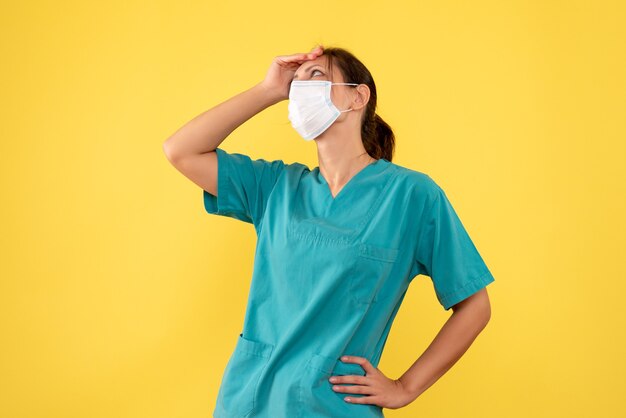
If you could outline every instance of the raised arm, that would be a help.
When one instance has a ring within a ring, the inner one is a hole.
[[[264,80],[250,88],[200,114],[181,127],[164,142],[163,148],[167,158],[174,167],[196,184],[211,194],[217,196],[217,158],[215,150],[231,132],[253,116],[270,106],[288,98],[289,88],[293,75],[300,65],[305,61],[317,58],[322,52],[322,48],[318,47],[308,54],[302,53],[275,57]]]

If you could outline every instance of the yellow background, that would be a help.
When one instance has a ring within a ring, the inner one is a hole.
[[[398,138],[394,163],[427,173],[444,188],[497,281],[488,287],[493,311],[491,322],[457,364],[410,406],[385,412],[387,417],[618,417],[623,413],[626,336],[624,320],[626,204],[626,110],[625,7],[621,1],[407,1],[143,2],[120,0],[103,2],[65,1],[3,2],[0,11],[1,162],[0,417],[171,418],[210,417],[221,376],[242,325],[252,269],[255,235],[253,225],[204,213],[201,190],[168,163],[161,144],[190,118],[261,81],[274,56],[308,51],[318,43],[351,49],[373,73],[379,92],[379,113],[393,128]],[[450,314],[437,303],[430,279],[422,276],[412,283],[392,330],[379,367],[389,377],[398,378],[426,348]],[[289,125],[286,100],[252,118],[226,139],[222,148],[254,157],[317,165],[315,144],[303,141]]]

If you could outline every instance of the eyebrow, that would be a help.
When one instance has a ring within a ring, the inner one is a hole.
[[[309,71],[315,67],[321,67],[323,69],[325,68],[320,64],[313,64],[305,69],[304,72],[305,73]],[[296,74],[295,73],[293,79],[297,78],[296,77]]]

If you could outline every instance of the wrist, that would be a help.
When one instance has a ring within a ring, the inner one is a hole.
[[[397,379],[402,385],[404,389],[411,397],[412,401],[419,397],[423,393],[424,389],[416,382],[408,378],[408,377],[404,375]]]
[[[277,94],[274,89],[268,88],[262,81],[253,87],[258,93],[262,99],[261,99],[267,106],[271,106],[285,99]]]

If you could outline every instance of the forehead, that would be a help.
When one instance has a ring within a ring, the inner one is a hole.
[[[299,76],[307,71],[312,68],[319,68],[321,67],[327,71],[329,70],[327,56],[321,55],[315,59],[306,61],[298,67],[295,74]],[[337,70],[333,69],[333,73]]]

